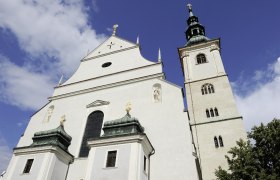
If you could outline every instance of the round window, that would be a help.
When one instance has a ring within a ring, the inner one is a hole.
[[[104,68],[108,67],[113,63],[109,62],[105,62],[107,63],[102,64],[103,69]]]

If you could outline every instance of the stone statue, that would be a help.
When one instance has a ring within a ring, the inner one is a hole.
[[[160,102],[160,101],[161,97],[160,99],[161,94],[160,89],[157,87],[155,87],[153,95],[154,97],[154,101],[156,102]]]

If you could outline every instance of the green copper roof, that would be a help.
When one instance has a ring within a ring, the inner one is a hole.
[[[189,46],[203,42],[205,42],[209,40],[211,40],[207,37],[202,35],[196,35],[198,36],[194,36],[190,39],[189,40],[186,44],[186,46]]]
[[[33,144],[32,142],[31,146],[52,145],[56,145],[65,150],[67,150],[69,146],[71,143],[72,137],[65,132],[63,125],[61,125],[57,127],[57,128],[49,130],[37,132],[35,133],[33,139]]]
[[[103,129],[104,133],[103,137],[114,136],[139,133],[143,133],[144,131],[144,129],[136,118],[132,117],[131,116],[128,112],[125,116],[119,119],[114,120],[110,121],[104,123],[104,125]]]

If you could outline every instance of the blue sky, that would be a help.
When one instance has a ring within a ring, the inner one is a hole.
[[[183,87],[183,77],[180,66],[177,49],[186,43],[184,32],[186,28],[186,22],[188,15],[186,4],[192,2],[194,14],[199,17],[200,22],[206,27],[206,35],[210,38],[221,38],[222,54],[224,65],[234,90],[239,110],[244,118],[244,123],[247,130],[255,124],[262,122],[267,122],[280,115],[278,104],[280,100],[280,21],[279,0],[271,0],[243,1],[239,0],[231,1],[218,0],[212,1],[199,0],[186,2],[182,0],[176,1],[144,0],[140,1],[132,0],[89,0],[85,1],[77,0],[60,1],[56,0],[11,0],[7,1],[0,1],[0,140],[0,171],[5,169],[12,150],[25,130],[31,115],[47,102],[47,97],[51,96],[54,87],[58,82],[61,75],[69,77],[79,65],[79,61],[88,51],[93,49],[111,35],[112,25],[119,24],[118,36],[134,42],[139,34],[143,56],[153,61],[157,61],[157,51],[160,46],[167,80]]]

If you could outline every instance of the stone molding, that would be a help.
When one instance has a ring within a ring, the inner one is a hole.
[[[95,87],[82,90],[80,90],[68,93],[55,96],[49,97],[48,100],[53,101],[51,100],[59,99],[67,97],[69,97],[86,93],[89,93],[95,91],[111,88],[124,85],[130,84],[147,80],[158,78],[164,78],[164,73],[158,73],[156,74],[150,75],[138,78],[131,79],[123,81],[117,82],[110,84],[103,85]]]
[[[26,147],[22,147],[14,148],[14,154],[15,156],[24,155],[36,154],[49,153],[53,153],[57,155],[63,162],[68,164],[69,162],[73,162],[74,158],[74,156],[68,152],[64,151],[64,150],[57,146],[37,146],[33,147],[27,146]]]
[[[88,142],[89,147],[93,148],[94,147],[106,146],[113,145],[123,144],[134,143],[141,143],[143,146],[144,147],[148,149],[150,153],[151,152],[155,150],[154,149],[146,134],[142,133],[140,134],[128,135],[112,137],[106,137],[95,139],[89,139]]]
[[[114,51],[99,55],[91,57],[91,58],[82,59],[81,62],[82,62],[94,59],[101,57],[110,55],[124,51],[126,51],[132,49],[139,48],[139,46],[137,45],[123,49]]]
[[[184,84],[189,84],[197,82],[206,80],[213,79],[221,77],[228,76],[227,74],[222,74],[224,75],[220,75],[207,78],[196,80],[192,81],[184,82]]]
[[[217,120],[205,122],[199,123],[190,124],[190,126],[196,126],[205,124],[216,123],[224,121],[234,120],[238,120],[239,119],[243,120],[243,117],[242,116],[238,116],[238,117],[229,118]]]
[[[97,77],[83,80],[71,83],[58,86],[54,87],[55,89],[60,88],[62,88],[66,86],[70,86],[76,84],[88,81],[95,80],[101,78],[112,76],[123,73],[135,70],[146,68],[152,66],[158,65],[162,65],[162,62],[157,62],[159,63],[156,63],[144,66],[131,69],[121,71],[105,75],[104,75]]]
[[[106,105],[109,105],[111,103],[109,101],[97,100],[87,105],[86,108],[94,107]]]

